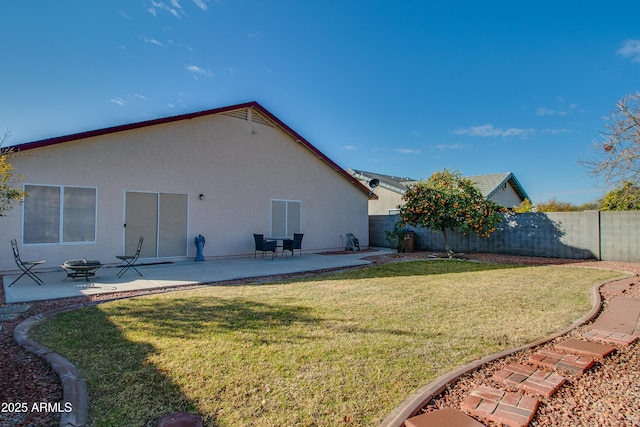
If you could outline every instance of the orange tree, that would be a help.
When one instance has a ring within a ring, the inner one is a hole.
[[[0,138],[0,217],[6,215],[3,213],[11,209],[14,203],[20,203],[26,195],[25,192],[14,187],[19,183],[21,177],[14,172],[14,168],[9,161],[8,158],[12,153],[11,148],[2,148],[2,146],[6,141],[11,133],[7,130]]]
[[[452,255],[446,230],[455,230],[465,233],[471,232],[483,237],[489,237],[495,230],[495,225],[503,220],[500,213],[503,209],[491,201],[486,200],[471,180],[463,178],[459,172],[446,170],[435,173],[428,180],[419,182],[408,188],[403,198],[405,203],[400,209],[400,220],[412,226],[419,226],[443,232],[446,254]]]

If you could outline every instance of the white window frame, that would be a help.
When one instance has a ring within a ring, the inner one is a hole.
[[[26,199],[23,203],[22,216],[22,245],[74,245],[95,244],[97,239],[98,198],[98,191],[97,187],[73,185],[55,185],[47,184],[25,183],[23,186],[23,190],[28,193],[27,187],[46,187],[58,189],[59,203],[58,228],[58,240],[50,242],[25,242],[25,236],[26,226],[25,207]],[[65,188],[82,189],[90,189],[94,190],[95,197],[94,206],[93,231],[93,240],[69,241],[64,240],[65,205],[64,201],[65,197]]]
[[[270,208],[270,233],[272,237],[278,234],[277,238],[278,237],[291,237],[296,233],[302,233],[302,203],[300,200],[282,199],[271,199]],[[281,233],[276,233],[273,228],[274,222],[274,202],[285,202],[284,223],[284,231],[285,233],[281,236],[279,234]],[[289,203],[295,203],[299,205],[299,216],[298,220],[299,224],[299,228],[296,230],[290,230],[289,219]]]

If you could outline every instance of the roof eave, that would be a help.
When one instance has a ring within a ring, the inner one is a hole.
[[[15,152],[31,150],[83,139],[95,137],[157,125],[171,123],[184,120],[189,120],[209,115],[218,114],[234,110],[245,108],[255,108],[270,119],[279,127],[291,136],[297,142],[302,144],[324,162],[366,194],[368,198],[374,199],[378,199],[378,196],[330,159],[309,142],[262,106],[256,101],[250,102],[196,112],[139,122],[115,126],[35,141],[16,145],[3,148],[3,152],[11,150]]]
[[[529,198],[526,192],[513,173],[509,173],[490,193],[485,196],[485,198],[489,199],[504,185],[510,181],[514,190],[522,200],[528,199]]]

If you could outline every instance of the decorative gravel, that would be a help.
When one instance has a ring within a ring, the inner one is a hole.
[[[640,427],[640,345],[636,343],[628,347],[619,347],[617,352],[579,377],[569,376],[567,383],[551,398],[544,399],[530,426],[597,426]],[[39,313],[81,302],[101,301],[147,294],[155,291],[138,291],[33,303],[27,312],[18,314],[14,319],[0,322],[0,422],[0,427],[39,426],[59,426],[60,414],[55,412],[55,404],[62,401],[62,387],[59,379],[44,361],[20,348],[13,339],[13,330],[22,320]],[[462,377],[440,396],[428,404],[423,410],[427,411],[442,407],[458,408],[468,393],[478,385],[491,383],[490,377],[506,363],[525,362],[534,349],[516,354],[484,366],[470,374]],[[527,265],[566,265],[613,269],[640,274],[640,263],[629,263],[594,261],[585,261],[486,254],[460,255],[460,258],[485,262],[512,263]],[[418,252],[410,254],[394,254],[369,258],[374,264],[441,257],[442,253]],[[640,285],[631,289],[626,296],[640,298]],[[251,280],[270,280],[315,274],[287,275]],[[562,337],[582,336],[583,326]],[[0,307],[4,306],[4,293],[0,278]],[[250,280],[238,280],[221,283],[227,285],[242,283]],[[39,405],[43,402],[53,404],[48,407]],[[603,295],[605,305],[609,295]],[[170,292],[173,288],[158,292]]]

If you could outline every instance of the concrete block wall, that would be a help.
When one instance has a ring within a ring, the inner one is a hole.
[[[610,260],[630,262],[636,262],[640,261],[640,212],[636,211],[612,211],[610,212],[601,212],[600,225],[602,231],[601,244],[601,254],[603,260]]]
[[[449,240],[453,251],[469,253],[478,252],[574,259],[588,259],[592,258],[615,261],[640,262],[640,211],[615,212],[584,211],[577,212],[505,214],[503,222],[496,227],[496,232],[489,238],[482,238],[475,235],[465,235],[449,230]],[[380,215],[370,217],[370,245],[386,247],[392,246],[385,239],[385,230],[391,230],[399,216]],[[420,228],[416,230],[416,249],[444,252],[444,240],[441,232],[434,233],[430,230]]]

